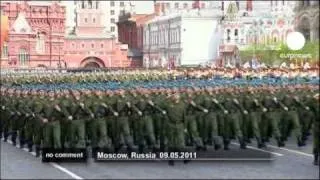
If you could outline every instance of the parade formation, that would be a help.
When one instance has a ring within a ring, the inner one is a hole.
[[[124,148],[129,152],[135,151],[142,152],[149,150],[153,152],[185,152],[187,147],[198,151],[207,151],[208,147],[212,147],[216,150],[223,149],[228,151],[231,140],[238,141],[241,149],[245,149],[254,139],[258,148],[264,148],[271,138],[275,139],[279,147],[285,146],[287,137],[294,136],[298,147],[306,146],[306,140],[312,135],[313,144],[314,164],[319,165],[319,82],[318,69],[287,69],[269,68],[257,70],[247,69],[213,69],[209,68],[195,69],[186,68],[175,70],[143,70],[75,73],[66,75],[62,74],[33,74],[17,75],[7,74],[1,76],[1,134],[6,142],[10,138],[14,145],[19,144],[21,148],[26,147],[31,151],[35,150],[37,157],[43,148],[70,149],[85,148],[89,146],[94,150],[104,149],[110,152],[117,152]],[[171,159],[169,165],[175,164]]]

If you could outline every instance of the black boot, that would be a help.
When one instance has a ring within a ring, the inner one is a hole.
[[[92,158],[96,158],[96,153],[98,150],[98,148],[94,147],[92,149]]]
[[[229,150],[229,146],[230,142],[229,140],[224,140],[224,150]]]
[[[251,139],[249,138],[245,138],[245,142],[250,144],[251,143]]]
[[[207,151],[207,146],[205,144],[202,148],[202,151]]]
[[[15,146],[16,146],[17,132],[13,132],[11,136],[12,145]]]
[[[240,148],[242,149],[246,149],[246,142],[242,139],[238,141],[240,141]]]
[[[38,146],[37,145],[35,149],[36,157],[40,157],[40,147]]]
[[[265,143],[260,139],[262,138],[256,138],[257,142],[257,144],[258,148],[262,148],[266,147]]]
[[[186,164],[190,162],[192,160],[184,160],[183,163]]]
[[[118,145],[116,148],[115,146],[115,151],[116,153],[120,151],[123,146],[123,144]]]
[[[215,144],[214,147],[215,150],[217,150],[221,149],[221,145],[219,144]]]
[[[284,147],[285,145],[285,143],[279,138],[277,138],[277,143],[278,147]]]
[[[138,147],[139,153],[143,153],[145,148],[144,149],[144,145],[139,145]]]
[[[301,147],[306,145],[305,141],[302,140],[302,138],[297,138],[298,143],[297,141],[298,148],[299,147]]]
[[[134,148],[132,146],[128,146],[127,149],[127,153],[132,154],[130,153],[134,152]]]
[[[33,143],[32,145],[32,143],[28,143],[28,151],[31,152],[32,152]]]
[[[24,140],[20,140],[19,146],[21,149],[24,148],[25,142]]]
[[[318,153],[315,149],[313,150],[314,158],[313,164],[315,165],[319,165],[319,151]]]
[[[174,166],[174,160],[169,160],[168,163],[170,166]]]
[[[4,139],[3,142],[7,142],[8,136],[4,135]]]

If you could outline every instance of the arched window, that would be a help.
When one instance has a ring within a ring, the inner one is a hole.
[[[42,33],[38,32],[37,35],[36,47],[36,51],[38,54],[42,54],[45,53],[45,35]]]
[[[4,42],[3,46],[2,53],[1,57],[4,58],[8,58],[8,47],[7,42]]]
[[[29,59],[29,56],[26,50],[24,49],[20,49],[19,52],[19,64],[23,66],[26,65]]]

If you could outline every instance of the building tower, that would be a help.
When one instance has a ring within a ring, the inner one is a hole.
[[[76,6],[75,11],[76,15],[75,16],[75,20],[76,24],[75,31],[76,35],[82,35],[102,34],[105,27],[104,28],[103,21],[103,13],[102,9],[100,5],[101,1],[87,0],[84,0],[80,1],[75,1]]]

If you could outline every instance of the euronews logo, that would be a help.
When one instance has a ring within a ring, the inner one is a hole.
[[[291,32],[287,35],[286,44],[290,50],[295,51],[301,50],[304,46],[306,42],[304,35],[302,33],[295,31],[297,32]],[[310,54],[303,54],[293,53],[289,53],[287,54],[280,54],[280,58],[290,58],[288,59],[297,58],[312,58],[312,55]]]

